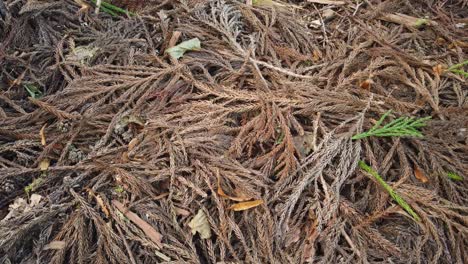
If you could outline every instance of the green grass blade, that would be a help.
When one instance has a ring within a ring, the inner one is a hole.
[[[367,172],[375,178],[389,194],[406,212],[412,216],[414,220],[419,221],[421,220],[419,216],[406,201],[393,190],[393,188],[386,183],[379,174],[363,161],[361,159],[358,164],[360,168]]]

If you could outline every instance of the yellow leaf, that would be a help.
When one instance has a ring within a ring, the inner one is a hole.
[[[44,147],[46,145],[45,130],[46,124],[44,124],[40,130],[40,134],[39,132],[41,139],[41,143]]]
[[[41,171],[45,171],[49,168],[50,162],[51,161],[47,158],[44,159],[40,162],[39,167]]]
[[[253,201],[243,202],[235,204],[229,207],[229,209],[231,209],[235,211],[241,211],[246,210],[252,208],[253,208],[262,204],[263,204],[263,200],[255,200]]]
[[[428,181],[428,179],[420,169],[416,166],[414,168],[414,174],[417,179],[423,183],[429,182]]]

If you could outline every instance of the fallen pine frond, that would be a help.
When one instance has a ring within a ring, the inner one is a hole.
[[[391,186],[386,183],[378,173],[378,172],[373,169],[363,161],[361,160],[358,164],[360,168],[364,170],[374,177],[380,184],[389,194],[407,213],[411,215],[414,220],[419,221],[421,220],[417,213],[413,210],[411,206],[399,195],[397,194]]]

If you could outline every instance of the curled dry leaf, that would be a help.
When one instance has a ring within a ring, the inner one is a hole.
[[[239,197],[230,196],[225,193],[221,187],[219,174],[218,176],[218,188],[217,192],[220,197],[227,198],[234,201],[240,201],[240,202],[249,200],[252,198],[242,195],[237,196]],[[239,194],[239,191],[238,192]]]
[[[370,90],[371,86],[373,83],[374,82],[370,79],[366,79],[366,80],[360,83],[360,88],[368,90]]]
[[[263,200],[255,200],[253,201],[243,202],[235,204],[229,207],[229,209],[231,209],[235,211],[241,211],[246,210],[252,208],[253,208],[262,204],[263,204]]]
[[[162,247],[162,235],[152,227],[152,226],[142,219],[136,214],[132,212],[127,210],[123,204],[118,201],[114,200],[113,199],[112,204],[131,221],[141,229],[158,247]]]
[[[427,183],[428,181],[428,179],[424,174],[419,167],[415,166],[414,169],[414,174],[417,179],[423,183]]]
[[[40,133],[41,143],[44,147],[46,144],[45,132],[46,124],[44,124],[40,130],[40,131],[39,135]]]
[[[92,189],[86,188],[89,194],[94,197],[97,203],[101,208],[101,209],[106,216],[107,217],[111,216],[110,215],[109,211],[103,200],[100,195],[95,193]]]
[[[175,59],[177,59],[181,57],[188,51],[196,51],[201,49],[201,44],[199,39],[198,38],[195,38],[182,42],[174,47],[168,48],[165,52]]]
[[[133,150],[138,143],[139,143],[139,139],[138,138],[134,138],[129,142],[128,147],[128,151],[129,151]]]
[[[192,234],[196,234],[197,232],[199,233],[201,238],[206,239],[210,238],[211,236],[211,229],[209,223],[205,214],[203,210],[199,209],[198,213],[195,216],[188,224],[191,229]]]

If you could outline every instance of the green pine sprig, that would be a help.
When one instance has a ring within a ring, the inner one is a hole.
[[[468,65],[468,60],[466,60],[461,63],[453,65],[447,69],[447,71],[461,75],[467,78],[468,78],[468,72],[464,71],[462,68],[467,65]]]
[[[430,116],[422,118],[406,117],[400,117],[381,127],[380,127],[385,119],[391,112],[391,111],[386,112],[369,131],[358,134],[352,137],[353,140],[360,139],[372,136],[381,137],[399,137],[406,136],[419,137],[423,137],[422,133],[418,129],[427,125],[425,122],[431,118]]]
[[[417,213],[413,210],[411,206],[399,195],[395,192],[391,186],[386,183],[378,173],[378,172],[373,169],[363,161],[361,159],[358,163],[359,167],[367,172],[375,178],[389,194],[407,213],[411,215],[414,220],[419,221],[421,220]]]

